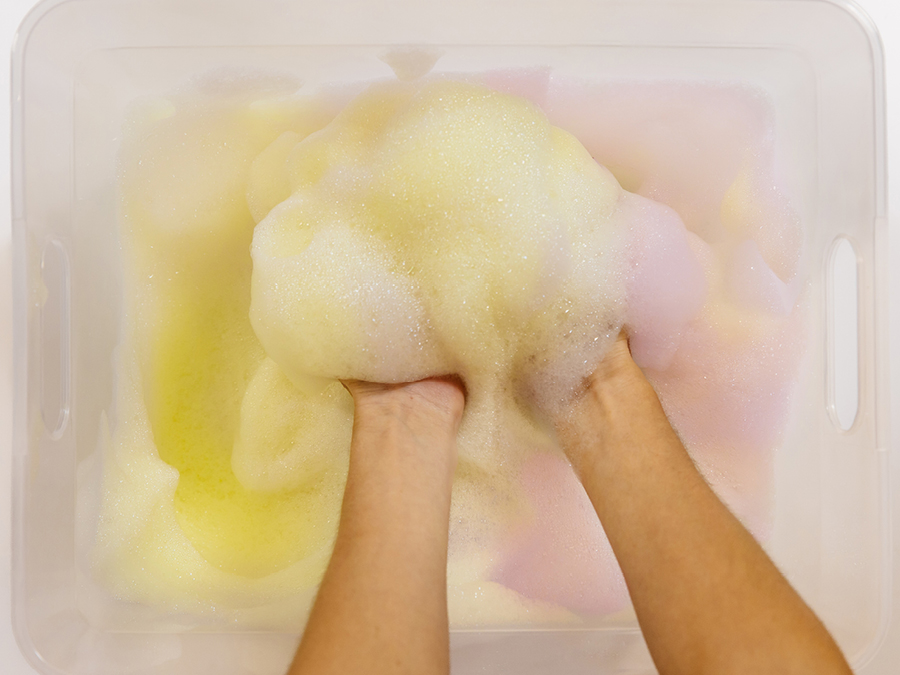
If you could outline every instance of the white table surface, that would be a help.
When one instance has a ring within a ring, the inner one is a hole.
[[[34,671],[21,656],[12,633],[10,617],[10,539],[11,361],[11,328],[9,137],[9,52],[19,23],[36,1],[32,0],[0,0],[0,48],[4,52],[0,64],[0,672],[4,675],[34,675]],[[856,0],[878,26],[884,45],[887,85],[889,167],[897,167],[889,176],[890,210],[892,217],[891,260],[891,333],[893,340],[891,362],[893,401],[900,401],[900,102],[900,0]],[[900,449],[900,415],[895,425],[892,449],[892,484],[894,492],[894,599],[895,615],[888,637],[875,659],[861,672],[867,675],[893,675],[900,672],[900,460],[897,454]]]

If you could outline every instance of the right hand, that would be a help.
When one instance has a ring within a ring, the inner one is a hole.
[[[654,389],[632,358],[626,334],[622,330],[613,345],[590,376],[586,378],[584,388],[556,418],[554,424],[560,444],[579,476],[585,463],[593,460],[615,436],[632,436],[635,441],[640,435],[632,432],[644,427],[668,424]]]

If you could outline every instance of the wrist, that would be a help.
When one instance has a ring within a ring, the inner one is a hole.
[[[585,388],[566,413],[557,421],[556,428],[559,440],[577,475],[583,480],[588,469],[596,469],[615,462],[616,458],[645,442],[644,436],[659,426],[669,427],[655,391],[640,369],[630,358],[604,362],[587,381]]]
[[[370,475],[380,475],[379,480],[387,484],[396,481],[411,481],[436,487],[451,484],[456,465],[456,436],[458,422],[444,412],[396,401],[367,401],[358,403],[356,407],[351,455],[351,465]]]
[[[354,419],[354,432],[363,435],[390,435],[394,441],[399,442],[418,439],[419,442],[427,440],[433,443],[454,444],[460,418],[450,412],[397,397],[383,399],[359,400],[355,406]]]
[[[465,394],[460,382],[455,380],[437,379],[429,379],[416,382],[399,384],[379,384],[356,381],[344,382],[354,399],[356,418],[368,423],[381,423],[388,419],[418,426],[431,425],[451,430],[454,435],[462,417],[465,401]]]

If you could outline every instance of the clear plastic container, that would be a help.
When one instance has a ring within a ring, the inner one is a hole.
[[[766,549],[828,626],[855,667],[861,667],[880,646],[891,610],[888,493],[887,244],[882,56],[876,29],[852,3],[836,0],[616,0],[551,3],[544,0],[434,2],[427,0],[284,2],[256,0],[46,0],[30,13],[20,28],[14,53],[12,146],[15,344],[13,544],[14,628],[22,651],[39,672],[72,674],[216,672],[236,675],[279,672],[289,659],[296,635],[199,629],[186,617],[137,629],[94,625],[85,618],[75,536],[77,464],[97,448],[114,394],[113,355],[119,336],[122,299],[116,204],[116,157],[125,108],[136,97],[167,91],[200,72],[223,65],[287,72],[305,80],[324,81],[381,77],[390,73],[378,57],[388,46],[438,45],[448,71],[547,65],[593,79],[664,79],[741,82],[766,91],[774,105],[777,155],[785,159],[785,179],[805,225],[812,284],[810,305],[812,329],[791,424],[776,462],[774,527]],[[458,631],[452,637],[454,672],[645,673],[654,669],[634,621],[593,630]],[[849,255],[837,255],[842,241],[850,242]]]

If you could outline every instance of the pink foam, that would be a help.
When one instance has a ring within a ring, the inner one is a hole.
[[[670,206],[681,216],[687,228],[711,242],[715,240],[720,223],[720,206],[726,191],[749,159],[771,155],[771,139],[767,131],[770,112],[765,102],[753,93],[739,88],[660,82],[636,83],[584,83],[553,76],[549,89],[545,109],[552,123],[573,133],[598,162],[610,168],[626,189]]]
[[[491,579],[531,599],[560,605],[585,616],[598,616],[612,613],[625,607],[629,600],[627,589],[616,559],[593,507],[569,464],[560,456],[547,453],[537,453],[527,460],[521,471],[521,482],[528,497],[533,516],[531,520],[516,528],[500,552],[499,560]]]
[[[725,281],[728,292],[735,301],[746,308],[787,316],[791,313],[800,291],[799,279],[795,279],[789,284],[782,281],[768,265],[764,259],[757,244],[752,240],[747,240],[735,248],[725,272]]]
[[[669,367],[664,371],[645,370],[658,393],[669,418],[689,448],[700,445],[765,450],[778,446],[787,421],[796,373],[805,342],[804,317],[801,308],[795,307],[791,315],[780,320],[765,322],[736,337],[727,338],[705,315],[689,326]]]
[[[634,195],[627,195],[620,203],[620,208],[632,213],[641,226],[635,232],[632,243],[632,275],[627,288],[628,306],[626,321],[632,354],[637,364],[642,367],[664,369],[671,361],[680,343],[687,324],[698,314],[706,298],[707,284],[703,269],[689,242],[689,235],[678,216],[671,209]]]
[[[779,191],[773,178],[771,165],[758,162],[751,173],[741,178],[742,190],[723,206],[722,219],[728,229],[754,241],[766,265],[782,280],[786,282],[792,279],[796,274],[803,246],[803,231],[798,217],[786,196]]]

